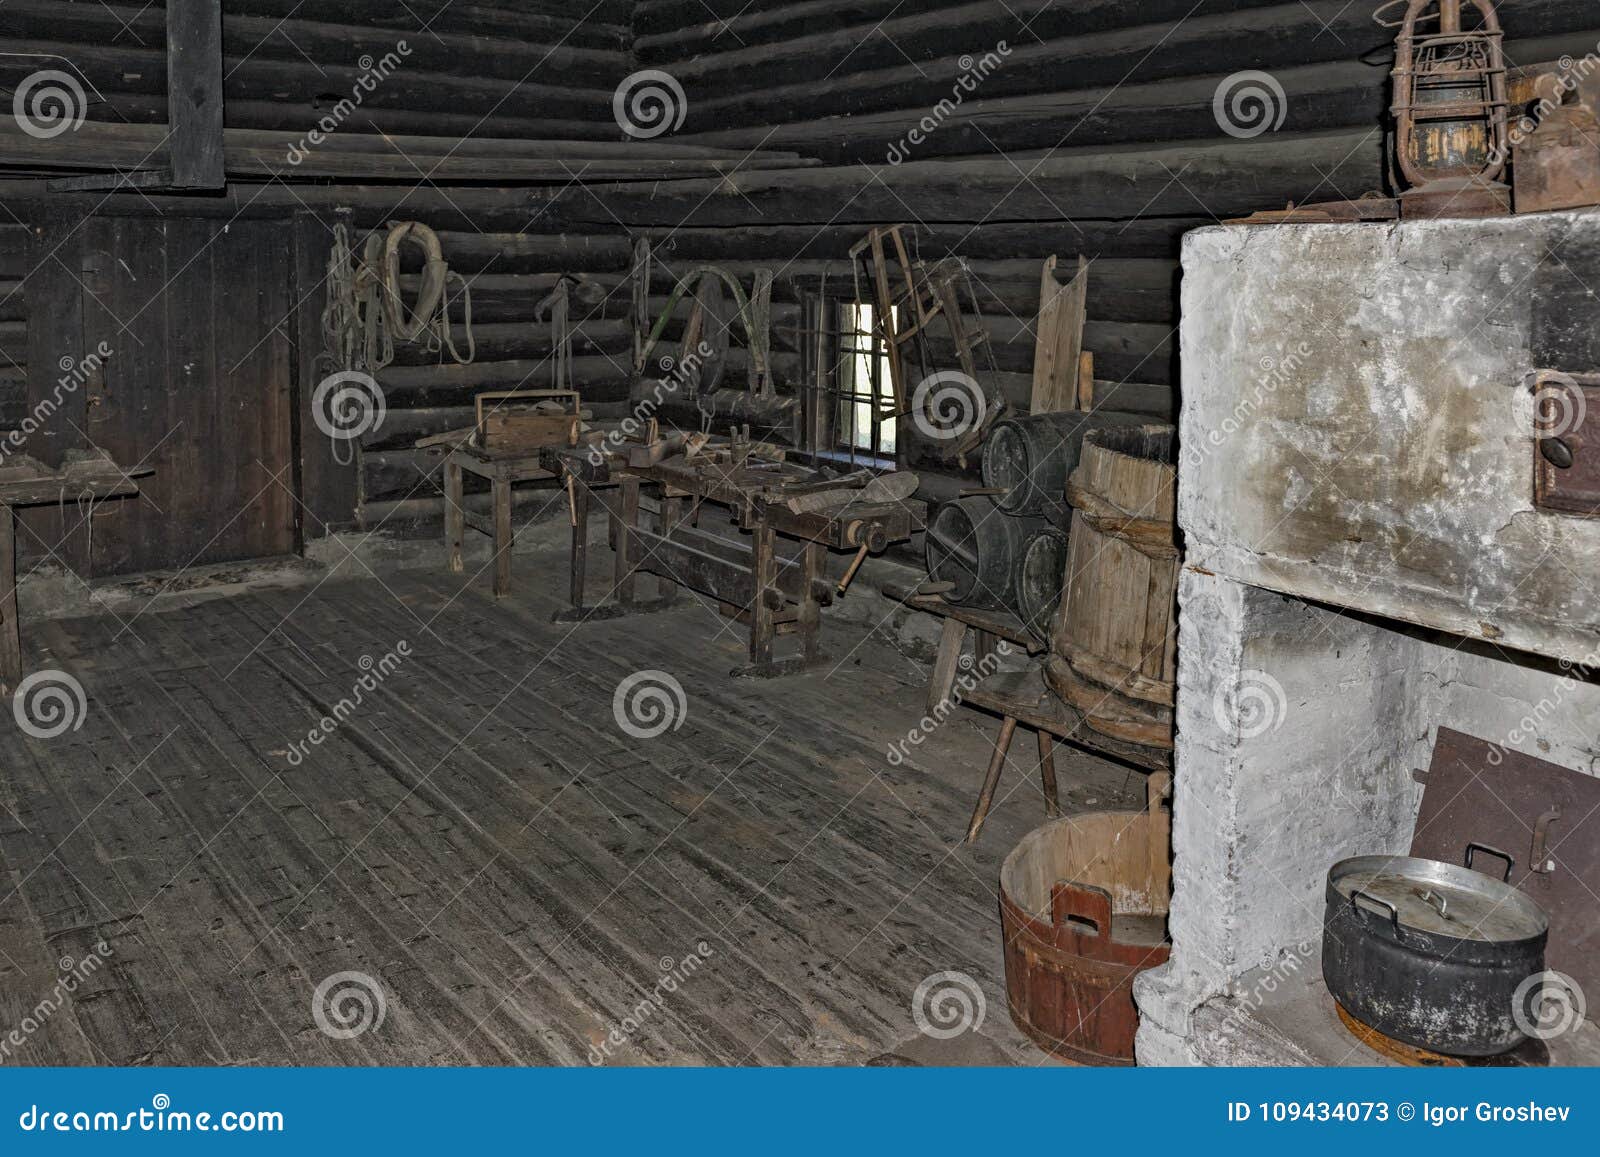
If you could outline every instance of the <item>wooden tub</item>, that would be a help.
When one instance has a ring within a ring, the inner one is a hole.
[[[1090,1065],[1131,1065],[1138,1018],[1131,991],[1134,976],[1165,961],[1171,952],[1165,929],[1170,897],[1170,819],[1163,802],[1170,788],[1171,776],[1161,771],[1148,777],[1148,809],[1144,812],[1092,813],[1052,820],[1026,836],[1008,856],[1001,869],[1000,892],[1008,1005],[1014,1023],[1043,1049],[1062,1059]]]

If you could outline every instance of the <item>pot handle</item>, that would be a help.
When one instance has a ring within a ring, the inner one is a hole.
[[[1505,870],[1502,878],[1504,882],[1508,882],[1515,866],[1515,859],[1510,855],[1491,846],[1473,842],[1466,846],[1464,865],[1471,870],[1473,866],[1474,851],[1481,851],[1506,862]]]
[[[1109,938],[1113,914],[1111,894],[1105,888],[1061,879],[1052,888],[1052,918],[1058,929],[1070,922],[1077,924],[1090,923],[1095,928],[1093,933],[1083,934]]]
[[[1392,925],[1396,939],[1401,940],[1402,936],[1396,906],[1389,902],[1357,888],[1351,892],[1349,900],[1351,906],[1355,911],[1360,911],[1361,907],[1357,902],[1358,898],[1379,906],[1386,910]]]

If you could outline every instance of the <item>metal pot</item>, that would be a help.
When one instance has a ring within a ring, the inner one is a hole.
[[[1473,843],[1466,848],[1465,867],[1412,857],[1366,856],[1342,860],[1328,872],[1322,962],[1324,981],[1348,1014],[1389,1037],[1427,1050],[1463,1056],[1488,1056],[1506,1052],[1527,1038],[1513,1016],[1518,985],[1543,970],[1549,920],[1537,903],[1508,884],[1513,858],[1486,846]],[[1502,880],[1471,869],[1475,852],[1506,861]]]

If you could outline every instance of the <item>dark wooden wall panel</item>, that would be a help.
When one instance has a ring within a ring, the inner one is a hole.
[[[21,421],[26,410],[27,320],[26,287],[30,234],[27,225],[6,218],[0,213],[0,432],[8,431]]]
[[[21,554],[33,562],[50,558],[88,578],[286,554],[296,547],[291,438],[292,371],[286,321],[291,314],[289,253],[281,222],[99,217],[42,234],[32,297],[50,308],[32,313],[30,365],[45,368],[29,382],[32,402],[50,396],[61,359],[80,359],[103,340],[112,352],[103,374],[70,395],[48,447],[56,456],[71,447],[98,446],[125,467],[151,467],[139,497],[81,509],[72,503],[30,510]]]

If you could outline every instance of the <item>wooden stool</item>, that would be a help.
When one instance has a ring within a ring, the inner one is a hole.
[[[460,574],[464,569],[462,554],[465,528],[470,527],[492,537],[494,552],[494,572],[493,593],[497,599],[509,595],[511,580],[511,554],[514,537],[512,521],[512,486],[519,481],[555,478],[554,474],[542,465],[538,449],[499,454],[490,453],[464,444],[448,452],[444,466],[445,486],[445,535],[450,571]],[[493,508],[492,517],[487,519],[464,509],[464,473],[470,473],[484,478],[491,483]]]

